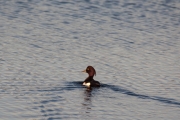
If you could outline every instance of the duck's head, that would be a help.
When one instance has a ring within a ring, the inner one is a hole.
[[[96,71],[95,70],[92,66],[88,66],[84,71],[81,72],[85,72],[89,74],[89,76],[92,76],[92,78],[95,74],[96,76]]]

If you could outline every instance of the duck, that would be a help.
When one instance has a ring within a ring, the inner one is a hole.
[[[96,73],[95,69],[91,66],[87,66],[87,68],[81,72],[89,73],[88,74],[89,76],[84,80],[83,85],[89,88],[94,87],[100,87],[100,82],[97,81],[92,78],[96,75]]]

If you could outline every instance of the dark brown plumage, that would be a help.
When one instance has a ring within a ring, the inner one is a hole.
[[[96,76],[96,71],[95,70],[92,66],[88,66],[83,72],[89,73],[87,74],[90,76],[87,77],[83,83],[83,85],[87,86],[88,87],[100,87],[100,84],[97,80],[96,82],[93,78],[95,74]]]

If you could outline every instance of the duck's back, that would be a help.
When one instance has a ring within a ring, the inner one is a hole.
[[[91,85],[89,86],[94,87],[100,87],[100,83],[97,81],[93,80],[92,82],[91,80]]]

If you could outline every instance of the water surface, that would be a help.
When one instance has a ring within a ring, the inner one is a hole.
[[[180,118],[180,33],[180,4],[179,0],[166,0],[146,1],[142,0],[134,1],[116,0],[112,1],[104,0],[81,0],[69,1],[57,0],[45,1],[28,0],[24,1],[12,0],[1,0],[0,5],[0,103],[0,119],[5,120],[33,120],[42,120],[46,119],[50,120],[59,119],[93,119],[142,120],[176,120]],[[82,82],[88,75],[80,72],[89,65],[94,66],[98,75],[94,78],[102,83],[102,87],[89,90],[81,85]]]

